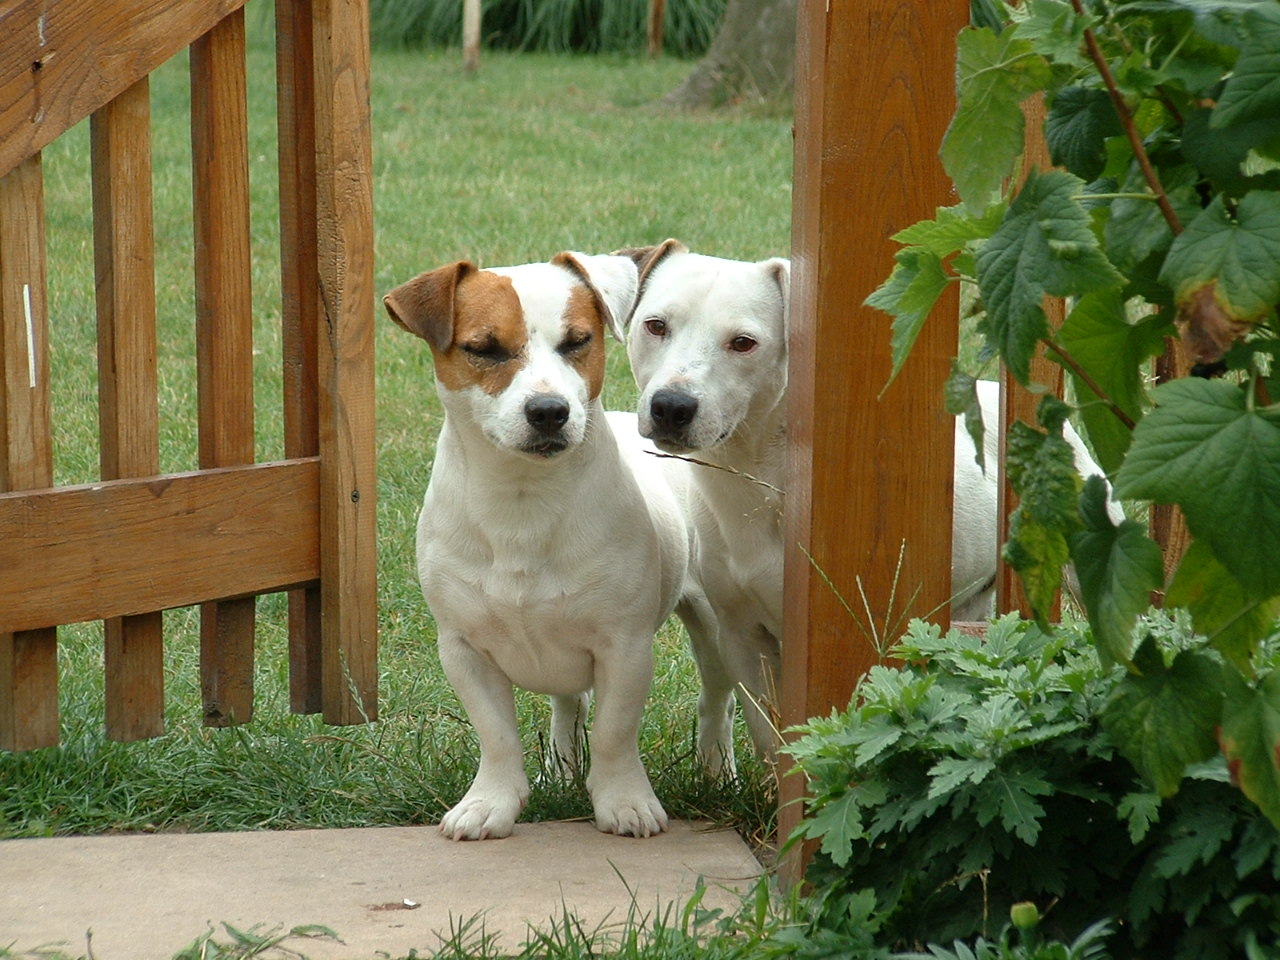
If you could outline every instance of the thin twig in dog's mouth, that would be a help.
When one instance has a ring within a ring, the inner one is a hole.
[[[745,472],[729,466],[713,463],[690,456],[666,453],[653,450],[645,450],[644,452],[655,457],[682,460],[692,464],[721,470],[736,475],[768,489],[782,496],[784,491],[770,483]]]

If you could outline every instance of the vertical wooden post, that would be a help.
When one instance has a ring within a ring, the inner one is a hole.
[[[321,548],[323,648],[323,712],[326,722],[342,724],[377,718],[377,642],[376,497],[373,370],[374,354],[373,218],[370,98],[369,10],[366,2],[314,0],[317,218],[321,316],[319,337]]]
[[[318,261],[315,214],[316,204],[315,85],[311,0],[276,0],[278,130],[280,187],[285,455],[290,458],[319,456],[317,345],[320,325]],[[319,713],[322,708],[321,665],[321,589],[318,584],[289,593],[290,705],[295,713]]]
[[[156,308],[153,235],[149,81],[145,77],[91,116],[95,258],[98,326],[101,475],[106,480],[159,474]],[[158,611],[105,621],[105,688],[107,736],[125,742],[164,733],[164,680],[162,614]]]
[[[34,154],[0,179],[0,492],[49,487],[53,481],[53,471],[42,162],[39,154]],[[58,745],[59,717],[56,629],[48,628],[0,634],[0,749],[21,750]]]
[[[652,59],[661,55],[664,47],[666,0],[650,0],[648,16],[648,54]]]
[[[480,46],[482,15],[481,0],[463,0],[463,32],[464,68],[469,72],[474,72],[478,70],[480,63]]]
[[[856,608],[860,579],[883,643],[891,642],[908,616],[948,617],[955,420],[944,409],[942,389],[957,342],[958,304],[953,291],[943,298],[898,380],[882,399],[876,399],[890,372],[890,324],[885,316],[861,304],[894,266],[891,234],[955,201],[937,153],[954,108],[955,34],[968,20],[968,4],[957,0],[925,5],[907,0],[868,0],[854,5],[802,0],[799,13],[796,83],[796,138],[789,401],[790,412],[782,720],[787,726],[847,704],[858,680],[880,658],[874,641],[853,624],[835,591],[840,590]],[[785,838],[798,821],[804,784],[798,777],[782,777],[780,832]],[[803,863],[798,854],[783,867],[790,880],[797,880]]]
[[[231,14],[191,46],[191,75],[196,287],[200,467],[207,468],[246,464],[254,461],[252,315],[244,13],[242,8]],[[201,613],[201,664],[205,722],[210,725],[246,722],[253,716],[254,598],[204,603]]]

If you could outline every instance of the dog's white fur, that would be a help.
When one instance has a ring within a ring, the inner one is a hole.
[[[628,258],[561,253],[552,262],[483,270],[462,262],[422,274],[388,294],[384,303],[397,323],[430,342],[445,416],[417,530],[418,572],[425,598],[439,627],[439,657],[476,730],[482,751],[478,771],[467,793],[444,817],[439,829],[456,840],[508,836],[529,794],[516,718],[512,685],[551,695],[555,755],[571,766],[577,764],[590,690],[596,696],[587,785],[600,831],[645,837],[663,831],[668,821],[638,756],[638,730],[652,678],[654,634],[671,612],[681,592],[688,563],[688,535],[677,493],[667,484],[668,464],[644,453],[633,415],[606,418],[599,395],[605,328],[618,334],[636,291],[637,269]],[[585,328],[599,342],[577,343]],[[553,423],[537,412],[550,403]]]
[[[670,239],[659,246],[623,251],[640,265],[640,289],[628,330],[628,354],[639,389],[638,418],[641,433],[667,452],[692,456],[711,465],[693,468],[690,510],[696,534],[693,567],[718,621],[718,630],[690,627],[693,650],[702,678],[698,743],[702,762],[711,773],[733,768],[733,694],[738,693],[755,747],[764,757],[772,759],[779,739],[773,720],[782,644],[783,572],[782,504],[786,439],[787,318],[789,306],[789,260],[776,258],[752,264],[696,254]],[[952,574],[954,619],[980,619],[992,612],[997,548],[997,432],[986,430],[986,475],[975,463],[973,442],[958,419],[955,437],[955,497]],[[979,395],[986,423],[998,423],[999,384],[979,383]],[[1066,431],[1082,474],[1102,473],[1070,427]]]

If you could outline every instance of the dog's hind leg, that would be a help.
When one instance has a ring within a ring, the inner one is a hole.
[[[466,795],[441,819],[440,832],[453,839],[482,839],[508,837],[529,796],[529,784],[524,769],[512,684],[489,658],[479,653],[460,635],[441,629],[438,646],[441,662],[470,719],[480,741],[481,755],[478,771]]]
[[[547,773],[554,776],[569,777],[577,775],[582,768],[586,721],[591,698],[586,692],[574,695],[551,695],[551,729],[552,755]]]
[[[718,625],[710,605],[701,594],[683,598],[675,610],[689,634],[691,649],[699,671],[701,687],[699,691],[697,745],[699,758],[707,774],[713,777],[732,776],[736,769],[733,735],[733,724],[735,713],[734,682],[726,669],[718,649]]]

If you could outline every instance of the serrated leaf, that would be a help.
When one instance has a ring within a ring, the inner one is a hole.
[[[1250,687],[1238,673],[1229,670],[1226,707],[1222,718],[1221,745],[1234,781],[1273,824],[1280,828],[1280,672],[1272,671],[1262,678],[1256,687]]]
[[[1280,50],[1280,19],[1274,11],[1261,8],[1249,11],[1245,19],[1246,37],[1231,75],[1228,79],[1214,110],[1212,126],[1220,128],[1263,118],[1274,120],[1280,117]]]
[[[1103,725],[1118,749],[1157,792],[1166,797],[1176,792],[1187,765],[1205,760],[1216,751],[1214,734],[1223,712],[1223,670],[1218,663],[1201,652],[1183,651],[1166,668],[1153,639],[1148,636],[1133,658],[1142,673],[1126,675],[1114,690],[1102,713]]]
[[[1072,175],[1056,171],[1044,174],[1033,171],[1011,206],[999,230],[982,246],[977,258],[979,288],[987,310],[984,331],[1021,384],[1029,381],[1031,360],[1038,341],[1050,333],[1043,309],[1044,295],[1077,296],[1122,285],[1123,279],[1106,259],[1091,228],[1088,214],[1080,202],[1084,184]]]
[[[1175,836],[1163,846],[1155,860],[1154,869],[1156,875],[1165,878],[1190,875],[1195,869],[1208,865],[1218,855],[1224,844],[1230,840],[1238,823],[1238,814],[1228,809],[1208,807],[1198,811],[1196,816],[1183,819]]]
[[[930,800],[950,794],[966,782],[979,784],[997,767],[993,760],[983,758],[945,757],[933,765],[928,772],[930,779],[928,794]]]
[[[1227,381],[1186,378],[1167,383],[1153,391],[1156,405],[1137,426],[1131,450],[1116,477],[1115,490],[1119,497],[1180,504],[1192,535],[1210,544],[1216,557],[1253,596],[1268,597],[1280,592],[1280,447],[1280,410],[1269,408],[1249,410],[1245,390]]]
[[[1160,547],[1146,535],[1145,526],[1127,519],[1118,526],[1113,525],[1107,511],[1108,488],[1102,477],[1094,476],[1086,481],[1080,510],[1086,528],[1070,537],[1071,552],[1100,660],[1105,667],[1130,661],[1132,631],[1138,617],[1150,607],[1152,591],[1159,589],[1163,582],[1163,556]]]
[[[980,402],[977,391],[977,379],[961,370],[953,360],[951,373],[944,386],[945,404],[948,413],[964,418],[964,425],[974,445],[976,463],[985,473],[985,449],[984,438],[985,430]]]
[[[944,258],[962,249],[970,242],[987,238],[999,227],[1004,211],[1001,205],[995,204],[979,216],[974,216],[962,205],[937,209],[934,220],[920,221],[898,232],[891,239],[905,246],[919,246],[940,258]]]
[[[853,791],[849,791],[826,804],[814,814],[808,817],[803,826],[805,836],[811,839],[821,838],[821,850],[830,857],[840,867],[846,866],[852,855],[853,844],[865,836],[862,824],[861,808]]]
[[[896,256],[897,265],[886,282],[866,299],[866,305],[885,311],[894,317],[892,336],[892,368],[889,380],[890,384],[903,366],[926,320],[949,281],[941,261],[936,255],[917,246],[899,251]]]
[[[1229,214],[1222,196],[1217,196],[1172,244],[1159,278],[1173,289],[1180,311],[1192,304],[1203,290],[1212,290],[1213,297],[1231,320],[1252,323],[1265,317],[1280,299],[1280,193],[1254,190],[1241,199],[1234,218]]]
[[[976,808],[979,823],[984,825],[997,814],[1004,829],[1013,833],[1028,846],[1034,846],[1040,834],[1040,819],[1044,814],[1044,808],[1034,797],[1051,795],[1054,791],[1044,779],[1027,772],[1007,772],[996,770],[983,784],[982,797]]]
[[[1207,544],[1195,540],[1183,557],[1165,597],[1166,606],[1184,607],[1190,611],[1196,631],[1210,638],[1211,644],[1247,675],[1252,672],[1250,660],[1259,642],[1273,631],[1280,613],[1280,596],[1262,599],[1250,597],[1238,580],[1217,561]]]
[[[1045,87],[1051,80],[1050,68],[1029,40],[1018,39],[1010,29],[998,35],[988,28],[966,28],[958,35],[956,76],[957,108],[941,145],[941,159],[965,205],[978,212],[985,210],[1012,171],[1014,161],[1023,152],[1024,118],[1019,105],[1030,94]]]
[[[1245,169],[1247,159],[1253,150],[1266,151],[1280,147],[1280,122],[1275,118],[1262,118],[1241,123],[1222,129],[1211,128],[1212,112],[1206,108],[1188,112],[1181,134],[1182,155],[1199,170],[1201,178],[1208,178],[1214,187],[1232,196],[1242,196],[1252,189],[1280,190],[1280,174],[1274,171],[1251,173]]]
[[[1094,16],[1083,17],[1077,15],[1071,4],[1062,0],[1030,0],[1024,4],[1025,16],[1016,25],[1016,35],[1034,42],[1037,50],[1042,52],[1056,63],[1077,68],[1085,67],[1090,63],[1084,51],[1084,30],[1098,20]]]
[[[1165,336],[1173,332],[1172,325],[1159,315],[1135,324],[1129,324],[1120,291],[1114,289],[1081,297],[1054,338],[1105,393],[1107,397],[1136,423],[1142,416],[1146,398],[1143,376],[1145,361],[1163,351]],[[1114,473],[1121,464],[1132,440],[1132,429],[1121,420],[1110,407],[1102,403],[1087,382],[1068,367],[1074,387],[1082,421],[1098,462],[1106,473]]]
[[[1104,230],[1108,257],[1119,270],[1127,274],[1152,255],[1168,249],[1174,239],[1172,229],[1150,190],[1140,165],[1132,160],[1119,192],[1123,194],[1112,201]],[[1185,164],[1180,166],[1162,168],[1160,172],[1162,186],[1181,223],[1187,224],[1201,212],[1201,202],[1194,188],[1201,174],[1194,165]]]
[[[1151,826],[1159,821],[1162,798],[1156,793],[1143,792],[1141,793],[1131,793],[1122,798],[1117,807],[1117,816],[1127,821],[1129,834],[1132,842],[1135,846],[1141,843],[1149,831]]]
[[[1063,87],[1054,97],[1045,121],[1045,136],[1052,162],[1087,181],[1095,180],[1103,171],[1107,158],[1105,142],[1107,138],[1123,134],[1124,130],[1110,97],[1105,90],[1077,86]]]

